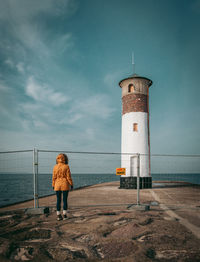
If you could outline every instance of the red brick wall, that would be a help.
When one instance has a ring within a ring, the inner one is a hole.
[[[123,96],[122,99],[122,114],[128,113],[131,112],[148,112],[148,96],[143,94],[128,94],[130,95]]]

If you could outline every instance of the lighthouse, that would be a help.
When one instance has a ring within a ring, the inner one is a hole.
[[[121,167],[126,169],[126,175],[122,175],[120,178],[120,188],[137,188],[137,175],[138,169],[140,176],[140,188],[152,188],[152,180],[150,168],[150,141],[149,118],[149,89],[152,84],[151,80],[145,77],[139,76],[135,74],[131,76],[120,81],[119,85],[122,89],[122,119],[121,142]]]

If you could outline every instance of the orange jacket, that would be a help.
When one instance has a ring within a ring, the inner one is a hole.
[[[73,186],[73,181],[72,181],[70,169],[68,164],[65,164],[65,159],[63,159],[61,153],[57,158],[57,163],[54,167],[53,169],[52,186],[54,187],[54,191],[65,191],[70,189],[69,185]]]

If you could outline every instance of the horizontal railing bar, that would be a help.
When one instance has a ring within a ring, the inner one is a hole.
[[[59,153],[63,153],[78,154],[102,154],[117,155],[121,155],[121,153],[115,152],[93,152],[89,151],[91,152],[87,151],[68,151],[62,150],[64,151],[52,150],[38,150],[38,152],[50,152],[54,153],[52,152]],[[130,153],[136,155],[138,154],[136,153]]]
[[[20,153],[33,152],[33,150],[19,150],[15,151],[4,151],[0,152],[0,154],[13,153]]]
[[[130,153],[112,152],[105,152],[87,151],[77,151],[59,150],[42,150],[38,149],[38,152],[42,152],[57,153],[62,153],[79,154],[91,154],[112,155],[138,155],[138,153],[128,152]],[[149,156],[153,157],[157,157],[161,156],[166,157],[200,157],[200,154],[164,154],[152,154]],[[1,151],[0,154],[18,153],[22,153],[31,152],[34,150],[18,150],[14,151],[14,150],[12,151]],[[141,156],[148,156],[148,154],[144,154],[140,153]]]
[[[64,153],[77,154],[100,154],[117,155],[138,155],[138,153],[134,153],[128,152],[130,153],[113,152],[103,152],[87,151],[73,151],[59,150],[61,151],[55,150],[38,150],[38,152],[60,153]],[[189,154],[191,155],[183,154],[152,154],[149,156],[160,156],[177,157],[200,157],[200,155],[198,154]],[[141,154],[139,155],[148,156],[148,154],[143,154],[139,153]]]
[[[191,155],[181,154],[152,154],[149,156],[158,156],[173,157],[200,157],[200,155],[196,154],[192,155],[191,153]],[[145,154],[139,154],[142,155],[147,155]]]

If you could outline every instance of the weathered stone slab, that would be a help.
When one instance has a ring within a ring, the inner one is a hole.
[[[38,208],[27,208],[25,211],[26,214],[30,214],[35,215],[45,214],[49,213],[49,207],[40,207]]]
[[[138,205],[135,204],[128,206],[128,209],[140,210],[141,211],[146,211],[150,210],[150,205],[146,205],[142,204],[144,205]]]

